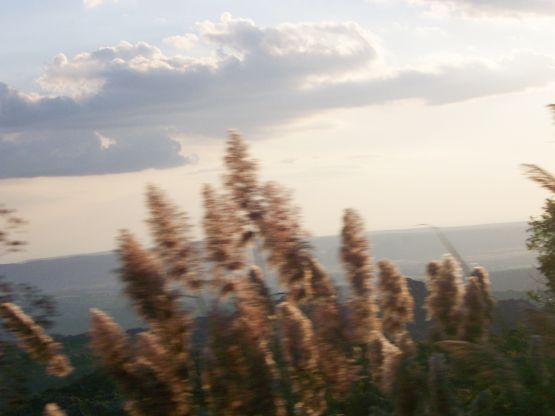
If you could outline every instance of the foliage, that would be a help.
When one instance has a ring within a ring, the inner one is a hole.
[[[464,285],[457,260],[448,257],[429,266],[427,314],[437,329],[427,343],[416,343],[405,328],[414,318],[414,304],[404,276],[389,260],[377,261],[378,277],[375,272],[360,216],[352,210],[345,211],[341,255],[352,293],[345,305],[339,302],[337,291],[325,270],[319,265],[302,229],[299,211],[292,205],[290,195],[276,184],[261,184],[257,175],[257,163],[250,159],[247,146],[235,132],[228,139],[223,192],[209,186],[204,187],[205,218],[204,264],[211,266],[204,270],[187,232],[189,226],[183,223],[184,217],[162,192],[152,187],[148,189],[151,227],[155,243],[153,251],[145,248],[126,230],[120,237],[121,278],[138,314],[148,323],[148,330],[134,340],[126,336],[108,316],[98,310],[93,313],[92,346],[126,398],[125,410],[131,415],[331,415],[394,414],[398,416],[452,414],[517,414],[523,401],[536,394],[523,388],[526,371],[530,349],[520,350],[514,356],[488,340],[493,307],[487,271],[477,267]],[[194,334],[200,330],[191,310],[185,309],[183,299],[196,295],[204,304],[211,303],[203,338],[193,343]],[[270,295],[266,281],[276,275],[282,287],[281,299]],[[181,258],[168,251],[175,248],[190,259],[179,268],[181,276],[172,265]],[[248,264],[253,258],[268,274]],[[194,270],[194,285],[190,284],[190,270]],[[249,247],[256,253],[249,257]],[[545,372],[553,370],[546,363]]]
[[[31,285],[21,283],[17,284],[6,280],[4,276],[0,276],[0,317],[4,320],[0,330],[0,413],[8,412],[24,403],[29,395],[28,388],[30,380],[27,373],[20,371],[22,363],[28,362],[28,358],[18,353],[15,349],[11,335],[15,335],[22,347],[27,350],[32,357],[49,364],[48,371],[60,375],[66,375],[71,368],[64,357],[57,352],[58,344],[44,333],[43,329],[51,326],[53,317],[56,313],[55,304],[52,297],[45,294],[37,288]],[[16,236],[26,221],[16,215],[15,210],[0,206],[0,256],[9,253],[20,251],[25,246],[25,242]],[[28,313],[23,312],[14,302],[24,307]]]
[[[415,316],[414,302],[405,277],[393,263],[385,259],[376,262],[371,257],[360,215],[347,209],[343,218],[341,257],[350,286],[348,301],[341,303],[332,279],[316,259],[289,193],[274,183],[262,184],[258,177],[258,163],[251,159],[247,144],[234,132],[228,139],[222,191],[208,185],[204,189],[204,250],[191,239],[188,218],[159,188],[147,188],[148,220],[154,244],[149,250],[128,230],[119,235],[120,276],[125,293],[148,328],[137,334],[125,333],[109,315],[97,309],[91,311],[90,347],[103,368],[74,378],[70,384],[46,390],[27,403],[19,403],[19,415],[43,410],[61,412],[54,403],[72,414],[119,415],[122,411],[133,416],[247,415],[258,416],[343,416],[374,415],[417,416],[481,416],[534,414],[540,416],[555,414],[555,318],[539,310],[526,325],[495,336],[490,331],[494,303],[486,270],[478,267],[465,277],[456,259],[447,256],[428,265],[426,312],[433,328],[427,341],[415,342],[407,328]],[[23,329],[8,319],[9,327],[29,351],[29,341],[54,342],[26,318],[19,319]],[[271,294],[268,280],[277,279],[281,285],[280,294]],[[555,254],[555,248],[538,239],[547,255]],[[192,296],[199,301],[197,311],[186,306]],[[18,310],[5,304],[1,308],[19,316]],[[529,168],[532,175],[544,175],[542,170]],[[117,387],[101,378],[106,373]],[[38,355],[38,359],[51,360],[52,355]]]
[[[539,218],[533,218],[529,223],[530,226],[529,231],[530,235],[527,242],[529,248],[537,251],[538,255],[539,269],[547,279],[547,286],[551,295],[555,292],[555,199],[546,199],[543,210],[543,212]],[[554,299],[550,296],[548,300],[552,303]]]

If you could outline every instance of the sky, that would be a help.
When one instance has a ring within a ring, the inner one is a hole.
[[[423,222],[441,227],[526,220],[540,213],[546,194],[523,176],[520,163],[534,163],[555,171],[555,125],[545,106],[555,100],[555,2],[548,0],[283,0],[212,1],[208,0],[66,0],[12,2],[0,0],[0,201],[29,221],[20,236],[29,242],[25,252],[3,257],[2,262],[111,250],[119,228],[129,228],[148,244],[143,193],[147,184],[157,184],[190,215],[196,237],[201,237],[201,188],[204,183],[218,184],[222,174],[221,161],[228,129],[238,129],[250,145],[252,155],[261,162],[261,178],[276,181],[291,189],[303,215],[305,228],[313,235],[337,234],[345,207],[359,210],[369,230],[412,228]]]

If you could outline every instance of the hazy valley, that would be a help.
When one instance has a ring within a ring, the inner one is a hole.
[[[97,307],[109,313],[125,328],[134,328],[142,325],[130,308],[127,300],[120,292],[121,286],[117,277],[118,262],[116,254],[112,252],[34,260],[25,262],[0,265],[0,273],[15,282],[33,284],[56,298],[59,312],[53,332],[67,335],[85,332],[88,328],[90,308]],[[498,299],[525,298],[526,291],[533,290],[541,286],[541,276],[535,269],[535,254],[526,249],[527,223],[506,223],[444,228],[442,231],[470,267],[480,265],[487,268],[490,272],[494,293]],[[368,232],[372,253],[375,259],[387,258],[395,262],[406,276],[416,280],[423,280],[427,262],[441,257],[447,250],[433,229],[422,227],[417,229]],[[314,237],[311,242],[320,261],[330,273],[341,293],[346,294],[346,283],[338,256],[340,242],[337,236]],[[274,279],[270,275],[270,285],[273,291],[279,291]]]

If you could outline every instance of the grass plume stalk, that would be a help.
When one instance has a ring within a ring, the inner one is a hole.
[[[99,310],[93,309],[91,313],[91,347],[96,355],[100,357],[104,367],[119,385],[127,397],[124,407],[129,414],[135,416],[185,416],[190,415],[190,397],[187,391],[183,387],[183,377],[175,374],[178,366],[174,366],[174,361],[156,341],[152,334],[145,333],[140,335],[135,354],[126,335],[110,316]]]
[[[427,314],[427,319],[433,321],[435,334],[433,336],[440,339],[452,339],[457,333],[460,321],[460,310],[462,298],[462,288],[461,269],[455,258],[450,255],[446,255],[439,263],[435,261],[428,264],[427,269],[427,283],[428,295],[426,301],[425,307]]]
[[[154,186],[147,186],[146,199],[150,217],[147,221],[155,244],[154,251],[161,261],[166,277],[171,281],[178,281],[183,283],[191,290],[198,290],[202,284],[199,278],[199,262],[198,255],[189,235],[191,229],[186,213],[180,211],[167,197],[161,190]]]
[[[387,260],[382,260],[378,262],[379,274],[379,298],[383,329],[384,333],[395,343],[399,346],[408,346],[406,325],[414,320],[414,316],[413,310],[414,306],[414,301],[408,289],[406,278],[399,271],[393,263]]]
[[[489,326],[491,322],[493,313],[494,301],[490,292],[490,286],[488,274],[483,268],[475,268],[471,276],[465,286],[465,290],[461,307],[461,318],[459,330],[459,338],[465,341],[479,343],[487,341],[489,330]]]
[[[325,384],[319,366],[319,352],[315,337],[312,323],[294,303],[284,302],[278,306],[278,311],[280,330],[280,340],[283,354],[287,365],[288,371],[293,387],[293,392],[296,398],[295,409],[296,414],[311,416],[319,416],[324,412],[327,406],[325,398]]]
[[[284,414],[284,403],[276,389],[276,374],[273,367],[269,365],[267,351],[260,347],[260,342],[253,342],[252,335],[242,319],[234,319],[234,316],[215,310],[209,315],[209,333],[204,356],[204,389],[207,393],[208,408],[215,415],[235,416],[250,415],[271,415],[280,416]]]
[[[312,256],[305,232],[301,229],[298,209],[292,206],[290,194],[278,185],[274,183],[267,183],[262,190],[265,202],[265,214],[260,221],[260,231],[263,242],[263,248],[268,254],[267,263],[276,270],[281,283],[288,291],[288,298],[293,301],[298,301],[312,296],[311,273],[309,262]]]
[[[237,215],[237,211],[232,202],[224,195],[218,195],[214,189],[210,185],[205,185],[203,189],[203,201],[204,209],[203,226],[205,238],[204,242],[206,255],[206,260],[214,265],[213,274],[217,282],[221,283],[225,281],[226,273],[234,272],[245,267],[246,261],[244,251],[241,246],[241,234],[242,230],[240,220]]]
[[[377,306],[373,298],[372,287],[373,273],[368,243],[364,231],[362,220],[358,213],[351,209],[347,209],[343,217],[343,227],[341,232],[342,244],[340,254],[351,288],[351,296],[349,300],[350,318],[350,330],[353,341],[357,344],[366,344],[370,341],[372,332],[381,329],[381,323],[377,315]]]
[[[248,146],[237,132],[230,130],[226,144],[226,151],[224,159],[224,164],[226,172],[223,178],[223,185],[228,192],[232,201],[240,213],[240,224],[242,228],[240,239],[243,244],[247,244],[256,238],[257,232],[260,226],[260,221],[265,214],[263,204],[263,199],[258,179],[258,162],[250,157]]]
[[[46,372],[51,375],[58,377],[64,377],[72,372],[73,368],[70,363],[68,358],[61,353],[61,345],[55,341],[44,332],[43,328],[36,324],[33,319],[29,316],[18,306],[12,303],[4,303],[0,305],[0,316],[3,322],[4,328],[17,338],[20,347],[28,353],[34,361],[47,364]]]

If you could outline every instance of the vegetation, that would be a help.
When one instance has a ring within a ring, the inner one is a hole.
[[[329,276],[316,259],[289,194],[275,183],[260,184],[256,163],[249,155],[246,143],[234,132],[228,138],[222,190],[207,185],[204,190],[204,248],[192,241],[188,219],[157,187],[147,188],[148,223],[153,237],[152,249],[145,248],[128,230],[119,235],[120,276],[126,293],[147,329],[137,334],[125,333],[109,315],[97,309],[91,311],[90,346],[103,367],[90,379],[77,379],[99,399],[97,403],[79,402],[79,414],[121,414],[114,406],[122,398],[125,413],[138,416],[185,415],[308,415],[438,415],[523,415],[532,409],[537,416],[555,414],[555,320],[550,313],[535,312],[529,324],[494,337],[490,330],[494,302],[491,296],[488,272],[478,267],[465,277],[456,259],[449,255],[428,263],[426,313],[433,326],[426,341],[413,340],[406,326],[414,319],[414,303],[406,279],[390,260],[372,260],[361,217],[353,209],[344,211],[340,256],[350,285],[350,297],[343,304]],[[2,304],[3,322],[33,358],[45,362],[52,373],[60,376],[70,371],[69,363],[54,340],[12,303]],[[71,406],[72,386],[48,391],[32,402],[48,415],[61,414]],[[97,383],[102,370],[111,377],[119,389],[111,395]],[[267,281],[278,278],[283,291],[270,294]],[[198,302],[197,319],[185,300],[194,297]],[[545,244],[545,255],[555,253]]]
[[[59,376],[66,376],[70,370],[69,363],[65,361],[65,357],[56,353],[59,345],[44,333],[43,327],[49,327],[56,312],[55,305],[53,299],[31,285],[23,284],[15,284],[0,276],[0,315],[4,324],[0,329],[0,412],[4,413],[24,405],[28,392],[28,373],[21,371],[27,361],[14,346],[8,332],[19,335],[20,346],[28,351],[34,359],[49,363],[48,371]],[[0,206],[0,256],[9,253],[19,251],[25,246],[25,242],[16,236],[25,222],[11,209]],[[25,314],[14,302],[23,305],[30,315]]]
[[[546,284],[548,291],[544,293],[544,302],[555,306],[555,301],[552,296],[555,291],[555,199],[553,197],[545,199],[542,215],[538,218],[534,218],[529,222],[530,228],[530,236],[528,240],[528,247],[538,252],[539,269],[546,278]],[[550,173],[539,167],[534,165],[523,165],[526,169],[528,176],[555,195],[555,178]]]

